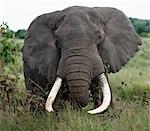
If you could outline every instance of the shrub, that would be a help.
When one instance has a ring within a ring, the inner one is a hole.
[[[150,33],[150,20],[143,20],[135,18],[129,18],[132,23],[133,24],[136,31],[140,36],[148,37],[150,36],[146,34],[149,33]]]
[[[1,36],[0,41],[0,58],[2,62],[3,60],[4,64],[6,64],[10,63],[15,64],[16,59],[15,59],[18,55],[20,51],[20,44],[14,41],[14,32],[10,30],[7,24],[8,23],[2,23],[4,24],[0,25],[0,32]]]
[[[19,38],[20,39],[24,39],[26,35],[26,30],[24,29],[20,29],[16,32],[15,33],[15,37]]]

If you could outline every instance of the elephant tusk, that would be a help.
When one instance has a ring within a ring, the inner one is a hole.
[[[102,103],[98,108],[88,111],[89,114],[97,114],[102,112],[106,110],[110,104],[111,100],[111,93],[109,85],[106,77],[104,73],[100,74],[102,75],[99,75],[99,80],[100,80],[103,93],[103,102]]]
[[[55,99],[56,95],[57,95],[60,88],[62,84],[62,79],[59,77],[57,77],[53,86],[50,92],[46,101],[46,103],[45,107],[48,112],[54,112],[53,107],[52,109],[52,105]]]

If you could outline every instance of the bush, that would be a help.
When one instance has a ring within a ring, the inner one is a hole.
[[[148,36],[145,34],[150,33],[150,20],[142,20],[134,18],[129,18],[132,23],[134,26],[137,33],[141,36],[148,37],[149,35]]]
[[[26,30],[22,29],[19,29],[16,33],[15,31],[15,36],[20,39],[24,39],[26,35]]]
[[[6,64],[10,63],[15,64],[15,61],[16,55],[17,57],[20,51],[20,44],[16,42],[13,40],[14,36],[15,36],[13,31],[11,31],[6,23],[2,23],[4,24],[0,25],[0,32],[1,36],[0,41],[0,58],[2,62],[3,60],[4,64]]]

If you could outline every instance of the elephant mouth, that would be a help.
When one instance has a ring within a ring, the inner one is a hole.
[[[111,100],[111,93],[109,85],[106,77],[104,73],[103,73],[98,76],[99,82],[101,86],[103,94],[103,101],[101,105],[95,109],[88,111],[89,114],[96,114],[100,113],[104,111],[109,107]],[[52,107],[54,101],[62,84],[62,78],[58,77],[57,77],[55,82],[50,92],[46,101],[46,103],[45,107],[48,112],[54,112],[53,108]]]

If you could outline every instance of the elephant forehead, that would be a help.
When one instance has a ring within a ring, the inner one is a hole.
[[[88,25],[86,24],[89,24],[90,20],[88,14],[84,12],[70,12],[72,13],[67,13],[65,18],[64,23],[70,25],[74,27],[75,26],[79,26],[80,27],[84,25],[84,27]]]
[[[62,23],[55,32],[56,37],[57,37],[59,42],[76,41],[89,41],[94,40],[97,32],[96,31],[96,27],[91,24],[90,20],[87,19],[89,18],[83,18],[82,16],[82,18],[79,16],[74,15],[76,14],[70,14],[72,15],[66,16],[66,17]],[[85,17],[87,16],[82,15]]]
[[[62,32],[68,33],[70,31],[78,31],[86,33],[84,31],[88,32],[90,29],[90,31],[94,31],[97,26],[91,21],[87,12],[79,10],[72,10],[64,13],[62,13],[62,16],[64,16],[62,21],[55,32],[56,34]],[[62,18],[61,15],[60,18]]]

